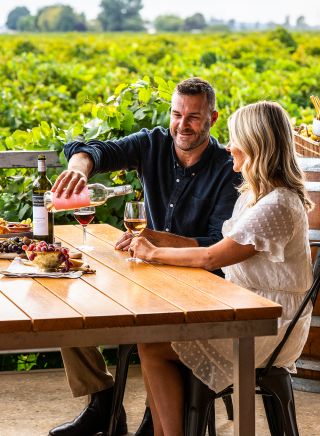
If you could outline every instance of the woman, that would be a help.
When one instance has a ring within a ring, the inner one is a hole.
[[[242,173],[244,181],[239,190],[241,194],[236,203],[232,217],[224,223],[222,231],[224,239],[213,246],[181,249],[156,247],[143,238],[133,239],[131,246],[135,256],[150,261],[194,267],[201,267],[211,270],[223,267],[227,279],[283,306],[283,313],[279,323],[279,332],[277,337],[265,337],[256,339],[255,367],[263,367],[284,333],[312,280],[311,261],[308,236],[307,212],[312,206],[304,187],[302,174],[297,164],[294,150],[292,129],[287,114],[278,103],[261,102],[238,109],[229,121],[230,142],[228,148],[234,159],[234,171]],[[201,340],[168,344],[140,344],[139,349],[143,373],[153,418],[156,436],[183,436],[183,381],[177,364],[179,360],[192,369],[195,375],[216,392],[233,382],[233,364],[232,340]],[[275,365],[286,368],[291,372],[295,371],[294,361],[299,357],[308,334],[312,309],[310,305],[302,316]]]

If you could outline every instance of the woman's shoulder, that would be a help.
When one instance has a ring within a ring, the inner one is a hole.
[[[277,187],[272,191],[258,201],[254,207],[258,210],[260,208],[265,210],[268,209],[273,214],[289,217],[295,221],[298,219],[299,221],[306,213],[306,212],[298,194],[290,189],[285,187]]]
[[[290,207],[294,205],[302,205],[300,198],[297,192],[295,192],[290,189],[286,187],[277,187],[259,200],[256,204],[265,205],[273,205],[271,204],[278,205],[283,205],[283,207]]]

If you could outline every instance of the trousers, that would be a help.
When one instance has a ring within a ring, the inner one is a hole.
[[[114,382],[113,378],[106,365],[103,357],[98,348],[91,346],[93,347],[82,347],[62,348],[61,351],[68,383],[74,397],[78,397],[88,395],[102,390],[111,388],[113,386]]]

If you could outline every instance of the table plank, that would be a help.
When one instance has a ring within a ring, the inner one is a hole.
[[[6,297],[0,292],[0,332],[3,333],[27,331],[32,331],[32,323],[30,318],[25,314],[13,303]]]
[[[5,296],[16,304],[32,321],[33,331],[63,330],[83,328],[83,317],[60,299],[34,280],[27,278],[8,278],[2,277],[0,280],[0,289]]]
[[[161,271],[166,273],[175,279],[187,284],[212,295],[225,304],[231,305],[235,310],[235,319],[239,320],[265,318],[275,318],[281,316],[282,309],[280,305],[262,297],[231,282],[227,282],[223,279],[211,273],[198,268],[178,267],[167,265],[153,264],[153,266]],[[113,245],[116,240],[121,236],[122,232],[108,225],[93,225],[89,227],[91,234]],[[238,297],[241,291],[241,298]]]
[[[66,303],[76,311],[81,314],[84,320],[84,327],[87,328],[114,327],[134,325],[134,315],[124,307],[118,304],[81,279],[76,280],[47,278],[39,279],[35,280],[46,288],[60,299]]]
[[[175,279],[200,289],[205,292],[216,297],[219,301],[230,304],[235,309],[235,320],[260,319],[269,319],[281,316],[282,310],[282,306],[271,301],[231,282],[227,282],[223,279],[209,272],[200,269],[194,268],[181,267],[177,268],[169,265],[156,265],[156,268],[170,275]]]
[[[82,280],[90,284],[115,301],[126,308],[135,315],[135,325],[141,325],[172,324],[183,323],[185,315],[182,310],[123,276],[115,271],[109,268],[106,275],[106,266],[102,263],[90,257],[90,267],[96,270],[96,274],[87,274],[82,276]],[[70,248],[75,248],[64,240],[63,245]]]
[[[129,310],[135,315],[135,325],[175,324],[184,322],[184,312],[180,309],[165,300],[142,287],[113,270],[109,268],[106,275],[106,268],[104,264],[90,257],[90,266],[96,270],[96,274],[84,275],[83,280],[98,289],[104,294],[111,298],[115,301]]]
[[[93,245],[96,249],[86,254],[90,258],[97,260],[139,285],[147,289],[176,306],[185,313],[185,318],[186,322],[203,322],[233,319],[234,315],[234,310],[229,306],[219,301],[211,295],[202,292],[186,284],[182,284],[148,264],[142,263],[126,262],[128,253],[115,250],[111,245],[104,242],[100,239],[88,234],[88,244]],[[81,237],[81,228],[73,227],[73,231],[67,226],[59,226],[56,231],[56,235],[62,240],[67,242],[74,246],[78,244]]]

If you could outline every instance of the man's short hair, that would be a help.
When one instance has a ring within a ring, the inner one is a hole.
[[[175,92],[184,95],[193,95],[204,94],[206,95],[210,110],[213,111],[215,110],[215,92],[213,88],[209,82],[205,80],[198,77],[195,77],[184,80],[176,85]]]

